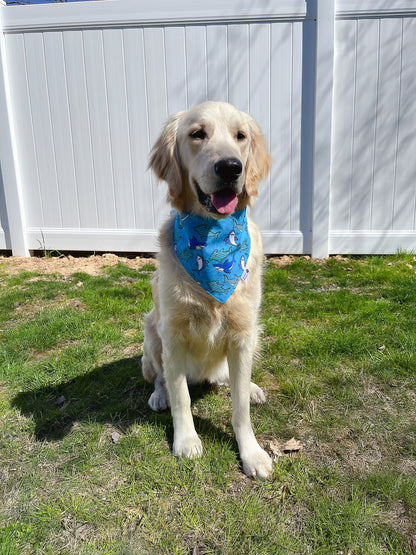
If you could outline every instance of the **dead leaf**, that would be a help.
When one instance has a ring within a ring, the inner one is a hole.
[[[274,462],[285,454],[288,454],[301,451],[303,447],[302,443],[294,438],[290,439],[290,440],[283,444],[276,439],[272,437],[265,434],[259,434],[257,438],[260,444],[266,451],[271,457]]]
[[[122,436],[119,432],[115,431],[116,432],[112,432],[111,437],[112,440],[115,444],[119,442],[122,437]]]
[[[273,437],[272,439],[266,440],[262,443],[264,443],[264,447],[265,449],[271,457],[273,461],[275,461],[280,457],[283,455],[283,454],[280,443],[275,439]]]
[[[283,453],[299,452],[303,447],[302,443],[294,438],[291,438],[290,440],[285,443],[283,447]]]

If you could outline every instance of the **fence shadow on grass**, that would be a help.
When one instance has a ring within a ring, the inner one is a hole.
[[[141,377],[141,357],[118,360],[61,383],[42,387],[18,393],[13,400],[13,405],[25,415],[32,418],[35,423],[35,436],[38,441],[53,440],[60,440],[70,433],[76,423],[89,422],[97,422],[111,424],[124,432],[133,424],[139,422],[148,422],[164,429],[168,441],[172,446],[173,436],[173,427],[170,411],[155,413],[148,406],[147,401],[154,387]],[[209,421],[196,416],[194,419],[197,430],[202,431],[206,437],[222,438],[226,441],[230,442],[230,435],[214,426]],[[190,387],[191,399],[196,402],[213,388],[206,383]]]

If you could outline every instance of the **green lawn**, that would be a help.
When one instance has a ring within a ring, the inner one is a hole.
[[[278,456],[272,480],[264,482],[247,479],[242,473],[231,425],[231,401],[227,388],[192,387],[194,420],[206,451],[199,460],[179,460],[171,455],[172,423],[169,413],[154,414],[146,404],[152,389],[141,377],[140,361],[143,337],[143,314],[151,308],[150,280],[154,269],[149,263],[137,272],[122,264],[105,268],[101,277],[78,273],[69,277],[23,271],[13,275],[6,260],[0,264],[0,554],[209,554],[416,554],[416,258],[407,253],[389,257],[332,258],[323,262],[291,257],[284,266],[270,261],[265,265],[263,313],[263,350],[254,367],[254,380],[266,391],[268,403],[252,408],[253,427],[264,446],[297,438],[304,448]]]

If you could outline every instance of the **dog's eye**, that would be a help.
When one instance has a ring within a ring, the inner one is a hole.
[[[198,129],[190,133],[190,137],[193,139],[195,139],[204,140],[207,136],[206,132],[202,129]]]
[[[241,131],[237,133],[237,139],[238,141],[242,141],[246,139],[246,135],[242,132]]]

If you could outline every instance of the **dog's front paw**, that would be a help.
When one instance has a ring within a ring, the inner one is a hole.
[[[243,464],[243,470],[246,475],[250,477],[256,477],[261,479],[265,479],[269,477],[273,470],[273,464],[271,459],[269,455],[258,445],[252,450],[244,455],[241,455],[241,459]]]
[[[164,388],[158,388],[153,392],[148,401],[149,407],[154,411],[158,412],[166,410],[169,406],[169,401],[166,389]]]
[[[198,457],[202,454],[203,450],[202,444],[197,434],[193,434],[182,438],[175,438],[173,445],[173,454],[176,456],[180,456],[188,458]]]
[[[250,385],[250,403],[253,404],[262,404],[266,402],[266,398],[264,393],[262,389],[255,384],[255,383],[251,382]]]

